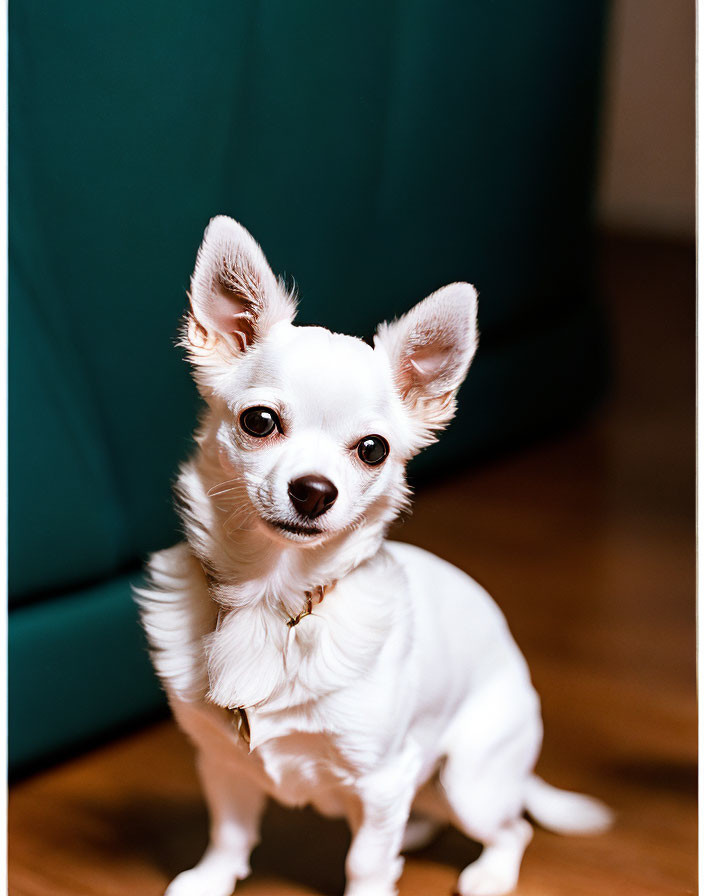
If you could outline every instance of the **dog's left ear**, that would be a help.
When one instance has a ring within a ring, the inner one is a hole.
[[[388,356],[396,384],[406,408],[425,433],[424,442],[432,441],[434,431],[447,425],[454,415],[456,394],[465,377],[476,350],[478,341],[477,318],[477,290],[469,283],[453,283],[433,293],[395,322],[382,324],[378,329],[374,341],[376,350],[383,350]]]
[[[213,363],[213,350],[221,361],[241,355],[266,334],[274,324],[283,321],[291,322],[295,315],[295,302],[291,294],[275,276],[258,244],[245,228],[230,217],[219,216],[212,219],[204,234],[191,280],[191,314],[189,318],[186,345],[194,365]]]

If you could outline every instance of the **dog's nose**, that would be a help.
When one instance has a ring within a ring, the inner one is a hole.
[[[300,515],[313,520],[328,510],[334,503],[338,495],[338,490],[330,480],[323,476],[315,474],[310,474],[294,479],[289,483],[288,492],[292,503]]]

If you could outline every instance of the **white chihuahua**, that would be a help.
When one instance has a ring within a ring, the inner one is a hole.
[[[167,896],[227,896],[247,873],[267,795],[290,807],[311,804],[326,815],[346,817],[353,835],[346,863],[346,896],[393,896],[402,867],[401,850],[422,846],[447,822],[484,845],[481,857],[462,872],[457,887],[462,896],[506,893],[516,886],[522,854],[533,833],[524,811],[546,827],[563,832],[595,832],[609,824],[609,810],[591,798],[554,789],[533,774],[542,739],[540,708],[526,665],[491,597],[467,575],[418,547],[384,541],[386,529],[408,501],[405,464],[453,418],[456,396],[477,347],[476,290],[467,283],[454,283],[432,294],[399,320],[379,327],[373,348],[358,339],[316,327],[295,327],[295,298],[273,274],[257,242],[233,219],[217,216],[207,228],[192,277],[191,304],[184,340],[207,409],[196,436],[198,450],[179,475],[177,490],[187,541],[150,558],[150,585],[138,595],[154,661],[178,723],[197,746],[199,771],[211,815],[211,842],[200,862],[170,883]]]

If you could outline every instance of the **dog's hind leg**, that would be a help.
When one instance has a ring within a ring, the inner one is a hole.
[[[521,781],[514,780],[507,770],[504,776],[499,776],[499,766],[484,768],[479,772],[460,757],[449,760],[441,775],[441,781],[449,802],[456,826],[469,837],[483,845],[483,850],[479,858],[467,867],[459,877],[457,892],[462,896],[502,896],[515,888],[524,851],[532,837],[532,825],[521,817]],[[508,791],[515,789],[516,797]]]
[[[220,761],[216,755],[201,752],[198,758],[198,768],[209,810],[211,823],[210,842],[203,856],[196,866],[178,875],[167,888],[166,896],[230,896],[237,882],[250,874],[249,857],[258,840],[261,816],[266,798],[259,787],[231,766]]]
[[[539,750],[542,736],[537,700],[520,677],[502,675],[476,693],[459,714],[448,739],[450,748],[439,772],[440,785],[449,805],[454,822],[463,833],[482,844],[484,848],[480,857],[462,872],[458,885],[460,896],[502,896],[515,888],[524,851],[532,836],[532,826],[523,818],[526,790]]]

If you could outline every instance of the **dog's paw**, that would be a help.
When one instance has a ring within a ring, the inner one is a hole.
[[[387,885],[353,884],[345,888],[344,896],[397,896],[397,889],[393,886],[389,888]]]
[[[481,858],[464,869],[458,880],[457,891],[458,896],[504,896],[514,890],[517,884],[517,878],[513,868],[499,868],[496,863],[482,863]]]
[[[166,889],[165,896],[231,896],[235,887],[237,876],[229,869],[197,866],[179,874]]]

